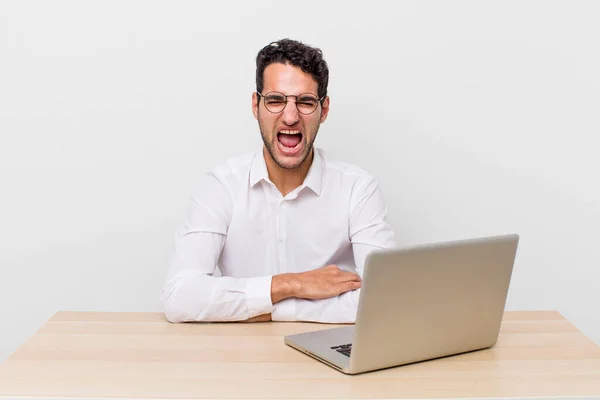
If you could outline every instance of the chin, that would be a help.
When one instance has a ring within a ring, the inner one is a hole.
[[[291,170],[298,169],[302,164],[303,159],[295,159],[293,160],[277,158],[276,162],[281,168]]]
[[[307,153],[303,151],[302,153],[297,156],[293,157],[286,156],[278,154],[275,159],[276,164],[285,169],[291,169],[289,170],[297,169],[306,161],[307,157]]]

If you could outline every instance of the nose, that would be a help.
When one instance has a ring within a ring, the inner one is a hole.
[[[289,99],[283,111],[282,119],[285,124],[291,126],[295,124],[299,121],[299,114],[298,110],[296,106],[295,100]]]

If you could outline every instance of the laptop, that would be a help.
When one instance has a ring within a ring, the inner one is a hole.
[[[356,374],[484,349],[495,345],[498,338],[519,239],[517,234],[504,235],[373,251],[366,259],[355,324],[341,327],[285,336],[284,343],[346,374]]]

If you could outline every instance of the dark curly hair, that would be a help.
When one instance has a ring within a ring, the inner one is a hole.
[[[317,48],[311,47],[300,42],[286,38],[271,43],[260,50],[256,58],[256,87],[258,92],[262,93],[264,82],[264,71],[267,66],[273,63],[288,63],[299,68],[306,73],[310,73],[318,84],[318,97],[321,98],[327,95],[327,89],[329,77],[329,71],[321,50]]]

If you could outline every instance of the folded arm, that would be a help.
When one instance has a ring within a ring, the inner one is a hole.
[[[204,232],[192,232],[187,231],[177,233],[176,244],[177,248],[174,255],[169,276],[162,292],[162,297],[166,318],[172,322],[205,321],[239,321],[263,314],[271,313],[273,306],[270,299],[271,276],[244,278],[218,277],[212,276],[216,268],[218,258],[224,243],[224,236],[219,234]]]
[[[362,278],[365,261],[370,252],[379,249],[396,247],[395,233],[387,221],[387,210],[379,187],[374,179],[370,179],[362,185],[358,185],[357,189],[351,198],[352,210],[349,220],[349,237],[352,244],[356,273]],[[309,321],[327,323],[351,323],[355,321],[360,293],[360,289],[355,288],[332,297],[323,299],[289,298],[275,305],[271,318],[275,321]]]
[[[196,193],[192,196],[186,215],[185,223],[178,231],[175,238],[175,247],[168,276],[161,294],[166,318],[172,322],[211,321],[243,321],[252,322],[270,320],[270,315],[275,309],[274,304],[293,297],[320,299],[334,296],[359,287],[358,276],[332,266],[302,273],[289,273],[245,278],[219,277],[214,276],[221,253],[225,244],[226,236],[232,213],[232,202],[230,194],[215,175],[210,174],[204,177]]]
[[[275,309],[273,305],[293,298],[320,299],[330,298],[359,287],[360,279],[358,275],[342,270],[335,266],[331,266],[301,273],[286,273],[273,276],[245,278],[217,277],[212,276],[224,239],[218,234],[202,232],[196,232],[192,235],[178,237],[176,246],[184,246],[175,251],[171,272],[162,294],[167,319],[172,322],[205,321],[235,321],[258,322],[271,320],[271,314]],[[195,263],[197,268],[185,267],[191,263]],[[186,263],[184,257],[191,257]]]
[[[332,265],[306,272],[246,278],[214,277],[217,263],[224,245],[233,205],[230,196],[215,175],[207,175],[201,186],[201,190],[192,198],[184,225],[177,233],[175,240],[175,249],[169,273],[161,295],[167,319],[172,322],[205,321],[246,321],[250,322],[272,320],[289,321],[293,320],[338,323],[354,322],[358,303],[360,282],[365,259],[371,250],[395,246],[394,233],[385,220],[387,211],[376,183],[373,179],[351,199],[353,204],[349,222],[349,236],[352,244],[357,274],[348,272]]]
[[[272,276],[264,276],[248,278],[214,277],[220,255],[224,245],[233,205],[230,194],[215,175],[209,174],[202,179],[197,191],[193,194],[187,210],[185,222],[176,234],[174,250],[168,275],[161,294],[166,318],[172,322],[201,321],[239,321],[272,312],[273,308],[270,297],[271,283]]]

